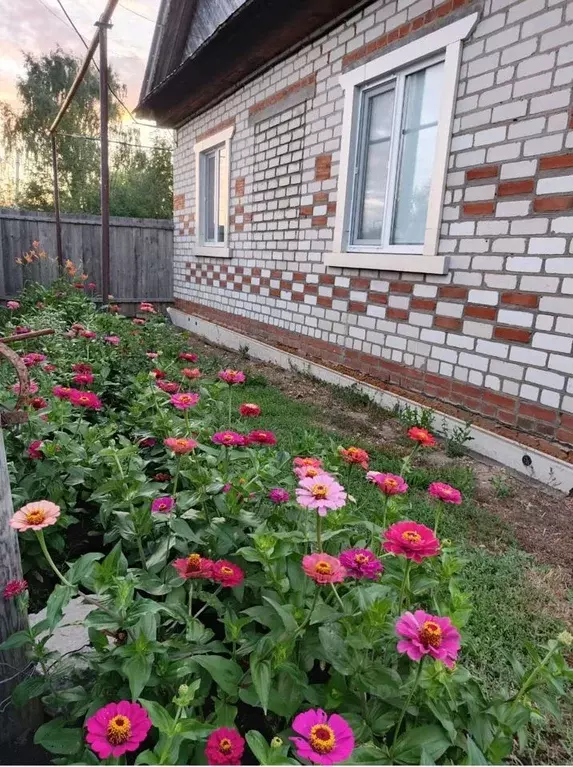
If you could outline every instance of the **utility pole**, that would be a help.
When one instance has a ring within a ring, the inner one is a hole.
[[[101,280],[102,304],[107,305],[109,299],[110,275],[110,225],[109,202],[109,152],[108,135],[109,113],[108,76],[107,31],[111,25],[106,21],[101,21],[96,24],[99,28],[100,76],[100,107],[101,171],[100,175],[101,181]]]
[[[56,222],[56,245],[58,270],[61,277],[63,270],[63,262],[62,239],[60,211],[59,188],[56,135],[54,131],[51,135],[52,162],[53,172],[54,196],[54,207]]]

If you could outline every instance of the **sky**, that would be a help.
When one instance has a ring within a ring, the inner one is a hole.
[[[83,44],[67,21],[57,0],[0,0],[0,100],[17,107],[16,83],[18,78],[24,74],[23,51],[32,52],[36,55],[47,53],[59,46],[81,57],[86,53]],[[160,0],[121,0],[113,16],[113,27],[109,33],[108,42],[109,60],[120,81],[127,86],[127,105],[131,110],[136,106],[159,7]],[[60,0],[63,5],[85,39],[90,41],[95,31],[94,22],[98,19],[106,4],[106,0]]]

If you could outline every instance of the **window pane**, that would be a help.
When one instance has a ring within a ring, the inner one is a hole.
[[[363,147],[360,160],[360,170],[358,178],[359,188],[357,198],[357,212],[356,239],[363,240],[381,241],[382,227],[384,217],[386,184],[388,169],[391,129],[394,101],[394,91],[390,90],[368,98],[365,113],[366,124],[363,129]]]
[[[434,158],[443,71],[443,62],[406,77],[403,125],[401,135],[400,160],[396,196],[396,206],[391,244],[422,244],[424,240],[428,201]]]
[[[225,227],[226,213],[229,204],[228,171],[228,160],[226,147],[222,146],[218,151],[219,161],[218,198],[218,235],[217,242],[225,242]]]
[[[216,212],[215,201],[216,160],[216,154],[210,154],[205,156],[204,195],[205,193],[205,241],[215,241],[215,216]]]

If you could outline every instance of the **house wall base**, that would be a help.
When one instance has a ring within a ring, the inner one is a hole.
[[[471,449],[508,467],[565,493],[573,489],[573,448],[500,424],[498,412],[486,417],[477,407],[487,405],[492,392],[478,390],[480,398],[472,387],[435,376],[377,359],[361,354],[349,359],[354,353],[342,347],[338,348],[320,341],[253,320],[176,298],[175,308],[168,310],[174,324],[227,348],[236,349],[247,347],[252,357],[310,375],[325,382],[345,387],[354,387],[380,406],[390,410],[396,407],[432,407],[437,413],[437,431],[453,429],[471,418]],[[516,399],[513,404],[516,413],[523,404]],[[359,372],[360,379],[341,371]],[[411,383],[410,389],[399,386],[402,381]],[[572,424],[563,427],[573,431]],[[473,390],[464,393],[462,387]]]

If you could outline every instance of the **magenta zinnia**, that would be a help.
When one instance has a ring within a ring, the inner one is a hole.
[[[408,489],[408,485],[401,476],[388,473],[382,473],[374,471],[367,472],[367,479],[376,485],[381,492],[388,496],[393,495],[406,493]]]
[[[274,433],[270,431],[258,430],[254,430],[249,433],[246,438],[248,444],[274,445],[278,442]]]
[[[240,567],[229,561],[225,560],[219,560],[213,563],[211,575],[212,579],[225,587],[232,587],[240,585],[244,579],[244,572]]]
[[[233,431],[224,431],[222,432],[218,432],[213,435],[211,439],[213,443],[226,446],[227,447],[240,446],[244,446],[247,444],[247,440],[245,436]]]
[[[186,410],[196,405],[200,399],[200,395],[196,393],[179,393],[173,395],[170,399],[171,404],[176,408],[182,410]]]
[[[317,764],[327,765],[340,764],[348,760],[354,749],[355,742],[353,732],[347,721],[337,714],[329,715],[321,709],[315,710],[311,709],[296,716],[292,723],[292,729],[302,737],[291,737],[290,739],[294,744],[299,758],[306,759]]]
[[[169,496],[157,497],[159,498],[154,499],[151,505],[151,511],[154,513],[170,513],[173,509],[175,505],[175,501],[173,497]]]
[[[384,532],[384,549],[388,552],[400,555],[419,563],[425,558],[438,555],[440,546],[439,541],[428,527],[411,521],[403,521],[394,524]]]
[[[383,565],[378,559],[372,551],[365,549],[350,549],[340,553],[340,561],[347,571],[349,576],[359,579],[363,578],[374,581],[383,570]]]
[[[434,482],[429,485],[428,491],[430,495],[445,503],[448,503],[458,505],[462,503],[462,495],[460,491],[447,484],[439,482]]]
[[[245,374],[241,371],[234,370],[230,369],[226,369],[219,372],[218,377],[230,385],[241,384],[245,382],[246,378]]]
[[[461,642],[459,632],[448,617],[442,617],[431,615],[421,610],[413,612],[407,612],[399,618],[396,624],[396,632],[401,638],[397,645],[398,653],[406,653],[411,660],[418,661],[426,654],[452,668],[459,652]]]
[[[245,741],[236,729],[221,727],[210,734],[208,738],[205,750],[205,754],[209,765],[239,765],[244,751]]]
[[[106,759],[112,755],[115,759],[127,752],[135,751],[146,738],[151,726],[151,721],[146,711],[140,704],[127,701],[121,701],[117,703],[111,703],[100,709],[86,721],[87,731],[86,741],[94,752],[102,759]]]
[[[69,395],[69,400],[74,405],[83,407],[87,409],[91,409],[98,410],[102,408],[102,403],[98,396],[95,393],[87,391],[81,391],[72,389]]]
[[[269,492],[268,497],[273,503],[278,504],[286,503],[290,500],[290,496],[288,491],[284,489],[280,488],[274,488]]]
[[[19,580],[13,580],[8,582],[5,586],[2,593],[5,600],[13,599],[18,596],[25,592],[28,588],[28,582],[23,579]]]
[[[321,585],[333,583],[343,582],[347,574],[346,570],[339,559],[324,553],[316,553],[302,557],[302,566],[305,573],[317,583]]]
[[[332,477],[325,472],[314,477],[307,477],[301,480],[296,491],[297,502],[304,507],[316,510],[320,516],[325,516],[329,510],[333,510],[341,508],[345,505],[347,495],[343,487]]]

